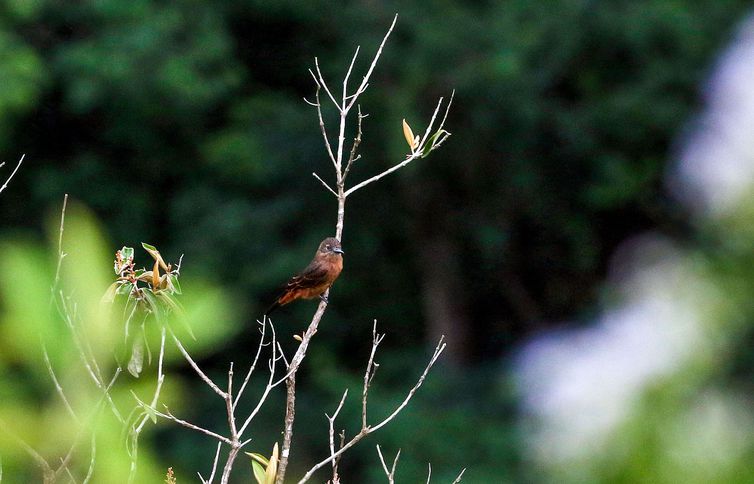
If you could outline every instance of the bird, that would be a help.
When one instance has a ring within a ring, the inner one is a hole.
[[[328,237],[321,242],[312,260],[306,268],[289,279],[282,292],[264,314],[268,315],[277,308],[298,299],[312,299],[318,297],[323,301],[328,302],[324,294],[332,285],[341,273],[343,266],[343,251],[339,240],[334,237]]]

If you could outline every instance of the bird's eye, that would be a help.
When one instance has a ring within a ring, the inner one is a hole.
[[[331,247],[329,244],[325,246],[326,250],[330,250],[331,248]]]

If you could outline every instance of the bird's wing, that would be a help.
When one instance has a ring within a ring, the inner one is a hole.
[[[321,264],[311,264],[300,273],[291,278],[286,285],[286,291],[291,289],[300,288],[306,288],[316,286],[322,283],[328,276],[328,269]]]

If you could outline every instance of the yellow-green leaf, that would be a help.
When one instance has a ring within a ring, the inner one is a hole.
[[[253,459],[251,460],[258,462],[264,466],[265,467],[269,464],[269,460],[264,456],[260,454],[256,453],[250,453],[246,452],[247,455]]]
[[[278,464],[278,445],[279,444],[275,443],[271,457],[265,473],[266,477],[266,481],[265,484],[274,484],[276,479],[277,470]]]
[[[155,291],[159,290],[160,284],[159,263],[160,262],[156,260],[152,271],[152,282],[151,280],[153,291]]]
[[[256,461],[252,461],[252,466],[253,472],[255,479],[258,484],[265,484],[266,475],[265,474],[265,468],[261,464]]]
[[[408,144],[412,151],[413,151],[415,144],[415,138],[410,126],[409,125],[406,121],[407,120],[403,119],[403,130],[404,136]]]

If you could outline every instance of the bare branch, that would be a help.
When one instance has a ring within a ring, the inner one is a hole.
[[[16,166],[10,175],[5,181],[1,187],[0,185],[0,193],[2,193],[7,187],[9,183],[19,169],[24,160],[25,156],[25,154],[23,154],[19,160]]]
[[[426,367],[416,383],[411,389],[401,404],[389,415],[376,425],[363,427],[349,442],[344,445],[336,452],[318,463],[309,469],[302,479],[298,481],[301,484],[309,480],[316,471],[341,455],[356,444],[365,437],[386,425],[396,417],[410,401],[413,396],[423,383],[428,373],[446,346],[443,335],[440,339]]]
[[[219,456],[222,443],[218,441],[215,457],[213,462],[212,471],[207,482],[209,484],[211,484],[214,478],[217,467],[217,465],[219,461]]]
[[[378,424],[370,428],[370,432],[373,432],[384,426],[388,423],[400,413],[423,383],[429,371],[435,363],[438,358],[446,348],[446,343],[444,343],[444,334],[440,339],[429,362],[417,382],[407,395],[402,403],[387,417]]]
[[[361,182],[345,191],[344,195],[347,197],[356,191],[362,188],[407,165],[416,159],[420,157],[421,153],[422,152],[418,151],[408,156],[404,161],[403,161],[386,170],[381,173]]]
[[[92,478],[95,466],[96,454],[96,433],[92,432],[91,441],[90,464],[86,475],[81,484],[87,484]]]
[[[320,97],[319,93],[321,88],[321,85],[316,76],[311,69],[309,71],[313,78],[316,86],[315,96],[316,104],[308,103],[313,105],[317,108],[317,112],[320,129],[323,137],[327,153],[337,171],[337,164],[335,155],[333,153],[332,148],[327,132],[322,113]]]
[[[444,97],[440,97],[424,134],[420,141],[419,146],[420,148],[427,141],[429,137],[437,115],[442,104],[443,98]],[[448,109],[450,105],[449,103]],[[447,115],[447,110],[446,113]]]
[[[262,326],[261,331],[261,336],[260,340],[254,359],[240,388],[235,398],[233,407],[235,408],[243,393],[249,381],[251,376],[255,369],[263,346],[266,332],[267,320],[268,322],[267,316],[265,315],[262,322],[256,322]]]
[[[233,362],[230,362],[230,365],[228,373],[228,382],[226,396],[225,400],[226,402],[226,410],[228,418],[228,422],[231,434],[233,440],[237,440],[237,432],[234,414],[233,395],[233,378],[234,374],[233,369]]]
[[[186,360],[205,383],[216,393],[223,399],[227,399],[227,393],[220,389],[199,367],[191,357],[180,341],[175,335],[171,329],[170,332],[174,342]]]
[[[334,196],[338,197],[338,194],[321,178],[314,172],[312,174],[316,179],[320,181],[325,188],[331,192]]]
[[[176,417],[167,409],[167,406],[165,406],[166,412],[161,412],[155,409],[152,409],[156,415],[176,423],[193,430],[203,433],[212,437],[220,441],[229,445],[233,445],[232,444],[231,440],[223,436],[209,430],[201,427],[189,422]]]
[[[432,471],[431,464],[432,463],[428,463],[428,474],[426,484],[430,484]]]
[[[362,400],[362,428],[367,428],[367,407],[368,391],[373,377],[376,372],[376,370],[379,365],[373,362],[378,347],[385,335],[381,335],[377,334],[376,329],[377,321],[374,320],[372,336],[373,335],[371,351],[363,381]]]
[[[50,361],[48,353],[44,344],[42,344],[43,355],[46,366],[57,392],[61,398],[67,411],[76,423],[79,423],[78,417],[76,415],[64,393],[63,389],[58,380],[55,374]]]
[[[362,119],[368,116],[363,114],[362,116],[360,104],[357,107],[358,114],[357,119],[357,133],[353,143],[345,169],[342,177],[340,182],[344,183],[347,176],[354,162],[360,158],[360,155],[357,156],[358,148],[361,142],[362,138]]]
[[[0,418],[0,429],[20,446],[42,469],[45,476],[54,476],[54,472],[47,461],[38,452],[22,439],[9,429],[6,423]]]
[[[154,394],[149,407],[155,408],[157,405],[163,383],[165,376],[163,370],[163,365],[165,346],[166,330],[164,325],[161,330],[161,337],[160,350],[158,360],[157,382]],[[141,432],[144,426],[149,419],[149,418],[146,414],[135,430],[137,434]]]
[[[334,441],[334,422],[337,417],[343,406],[348,393],[348,389],[346,389],[332,417],[326,414],[328,420],[329,426],[329,445],[331,456],[335,454]],[[332,463],[333,471],[333,482],[338,482],[339,479],[337,469],[338,464],[337,459],[333,459]]]
[[[376,447],[379,458],[383,469],[390,482],[392,482],[392,477],[391,479],[390,473],[383,455],[379,444],[377,444]]]
[[[319,58],[315,57],[315,67],[317,74],[317,79],[320,85],[322,86],[329,97],[340,113],[342,112],[342,108],[340,104],[336,101],[332,93],[328,87],[319,67],[318,59]]]
[[[360,85],[356,91],[357,94],[363,93],[367,87],[369,79],[376,65],[388,38],[391,34],[397,21],[398,14],[396,14],[375,55],[365,76],[364,76]],[[353,105],[358,97],[358,95],[352,96],[352,98],[346,109],[349,110]]]
[[[457,484],[461,481],[462,477],[466,470],[466,468],[464,468],[452,483],[453,484]]]
[[[280,358],[276,352],[277,345],[276,334],[274,327],[270,321],[272,354],[268,364],[270,373],[266,387],[258,401],[255,407],[244,422],[238,432],[238,437],[242,436],[248,426],[260,410],[267,398],[270,392],[276,385],[273,381],[275,377],[276,362]]]
[[[64,227],[66,207],[67,206],[68,194],[65,193],[61,213],[61,214],[58,243],[58,257],[56,271],[54,281],[52,288],[53,297],[54,297],[54,293],[57,288],[59,282],[60,272],[62,264],[63,259],[66,255],[63,251],[62,247]]]
[[[395,472],[398,460],[400,456],[401,450],[399,449],[394,459],[391,469],[389,471],[379,445],[377,445],[376,447],[384,471],[388,479],[389,484],[394,484],[395,480]]]
[[[344,77],[343,83],[342,98],[344,103],[342,107],[345,107],[345,100],[349,98],[347,91],[347,87],[348,81],[352,71],[360,49],[360,46],[357,46],[345,76]]]

